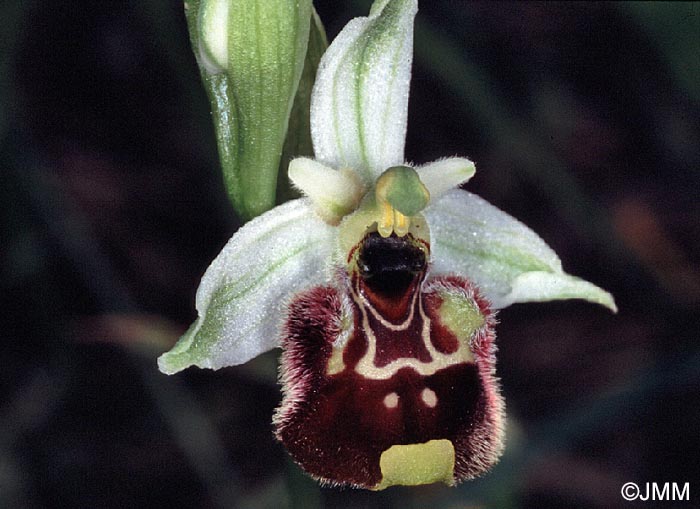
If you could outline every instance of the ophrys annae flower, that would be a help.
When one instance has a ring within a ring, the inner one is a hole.
[[[353,19],[330,45],[321,62],[312,96],[311,127],[315,157],[292,160],[288,175],[306,197],[279,206],[247,223],[236,233],[205,273],[195,299],[199,317],[171,351],[159,358],[160,370],[171,374],[193,365],[214,369],[239,364],[277,346],[282,346],[281,375],[284,399],[274,418],[276,434],[300,466],[323,482],[378,489],[397,484],[454,483],[477,476],[493,466],[503,449],[503,402],[495,376],[494,311],[515,302],[581,298],[616,309],[612,297],[594,285],[564,273],[557,255],[530,229],[478,197],[458,188],[474,175],[474,163],[462,158],[448,158],[417,167],[404,161],[404,152],[414,19],[418,7],[415,0],[376,1],[368,17]]]

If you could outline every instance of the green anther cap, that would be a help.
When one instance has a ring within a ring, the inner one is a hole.
[[[420,179],[415,169],[405,166],[395,166],[384,171],[377,180],[376,189],[376,193],[378,200],[388,202],[392,207],[405,216],[414,216],[426,207],[429,202],[430,197],[430,193]]]

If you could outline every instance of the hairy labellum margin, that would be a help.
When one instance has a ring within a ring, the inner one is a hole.
[[[275,416],[276,435],[299,465],[322,483],[380,489],[396,484],[456,483],[483,474],[498,460],[503,448],[504,406],[495,374],[494,318],[488,303],[466,279],[459,277],[426,278],[429,246],[412,236],[380,238],[375,232],[366,235],[351,260],[347,271],[339,270],[336,285],[313,288],[297,296],[291,303],[283,332],[281,374],[284,398]]]

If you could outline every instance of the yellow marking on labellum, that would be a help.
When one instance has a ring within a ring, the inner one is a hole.
[[[372,489],[377,490],[382,490],[390,486],[397,485],[413,486],[441,482],[450,485],[454,484],[455,451],[452,442],[446,439],[438,439],[419,444],[393,445],[382,453],[380,457],[380,467],[382,474],[382,481]]]
[[[433,408],[436,406],[438,401],[436,393],[432,390],[426,387],[421,393],[421,399],[428,407]]]
[[[436,350],[430,338],[431,321],[425,313],[420,293],[416,291],[411,307],[411,311],[407,320],[401,324],[396,325],[389,322],[382,317],[367,300],[360,296],[358,281],[352,290],[352,296],[360,309],[362,317],[362,325],[368,344],[367,350],[355,367],[355,371],[367,379],[380,380],[386,380],[392,377],[401,369],[405,367],[411,368],[421,375],[430,376],[440,370],[453,365],[474,362],[474,358],[467,341],[459,341],[459,348],[451,354],[445,354]],[[376,336],[369,323],[368,309],[379,321],[380,325],[393,331],[407,330],[414,316],[414,310],[416,306],[423,321],[421,336],[424,345],[430,356],[431,361],[425,362],[413,357],[406,357],[397,359],[382,367],[378,367],[375,361],[377,353],[377,341]]]
[[[360,293],[359,288],[357,288],[355,293],[359,298],[360,302],[358,302],[363,309],[368,308],[373,317],[385,327],[393,331],[402,331],[409,328],[414,318],[416,304],[418,297],[418,292],[415,292],[412,298],[409,314],[403,322],[396,324],[391,323],[378,312],[366,298],[365,296]]]
[[[335,325],[338,329],[339,333],[332,344],[332,348],[330,357],[327,363],[326,374],[330,376],[340,373],[346,368],[343,357],[348,340],[352,337],[354,330],[354,322],[352,306],[347,296],[343,295],[341,298],[341,305],[340,312]]]
[[[345,369],[345,364],[343,359],[344,347],[333,347],[331,355],[328,361],[326,372],[330,376],[337,374],[341,372]]]
[[[398,394],[396,392],[392,392],[388,394],[384,397],[383,403],[386,408],[392,409],[397,407],[398,406],[399,398]]]
[[[439,310],[439,315],[443,324],[457,337],[460,342],[469,342],[474,332],[484,326],[485,322],[485,318],[476,304],[461,293],[445,291],[440,293],[442,300]]]

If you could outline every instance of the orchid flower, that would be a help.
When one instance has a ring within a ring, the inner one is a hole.
[[[302,468],[323,483],[378,489],[397,484],[455,483],[480,475],[495,464],[503,450],[504,406],[495,374],[494,312],[513,303],[578,298],[616,309],[611,295],[590,283],[565,273],[556,254],[529,228],[477,196],[459,188],[475,174],[473,162],[455,156],[417,167],[403,160],[416,0],[377,0],[367,16],[350,21],[322,56],[311,100],[311,131],[315,157],[291,160],[288,176],[304,196],[271,209],[240,228],[207,270],[196,295],[198,318],[173,349],[159,358],[159,368],[170,375],[191,366],[215,369],[240,364],[270,349],[282,346],[280,377],[285,397],[274,418],[277,437]]]

